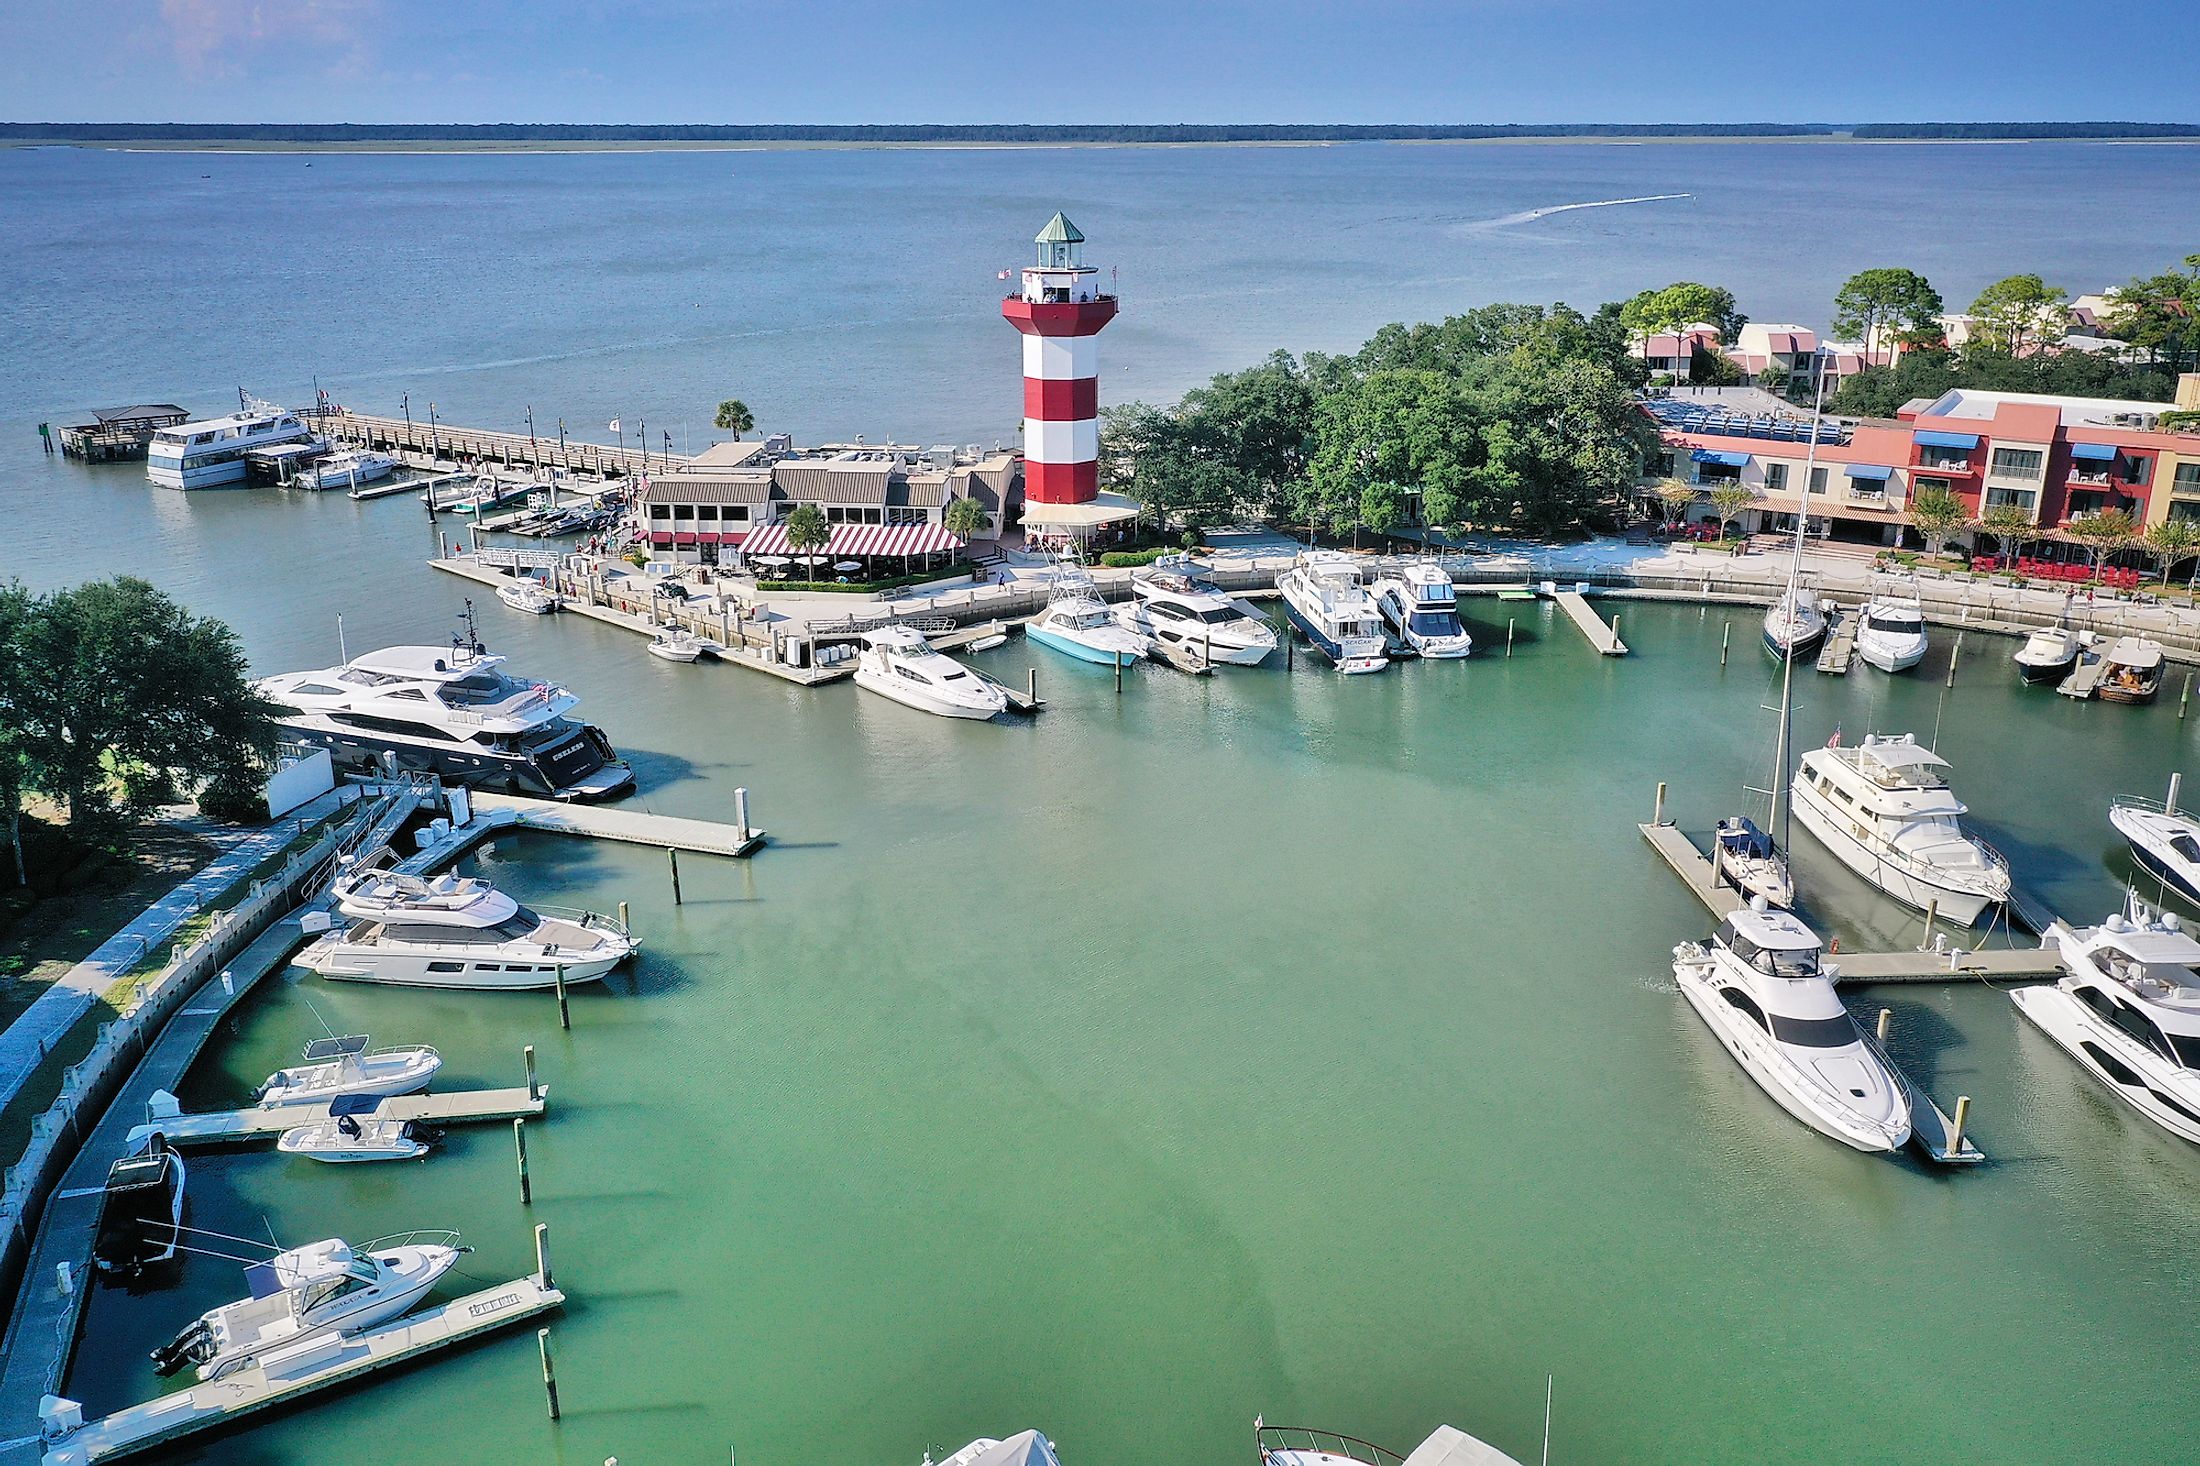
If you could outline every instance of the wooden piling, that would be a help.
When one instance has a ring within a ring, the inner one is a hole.
[[[531,1188],[524,1117],[515,1117],[513,1124],[520,1194],[523,1206],[531,1204]]]
[[[548,1234],[549,1228],[547,1223],[538,1223],[533,1231],[537,1264],[537,1283],[546,1291],[555,1288]]]
[[[737,787],[734,791],[735,825],[737,838],[744,841],[749,837],[750,829],[748,802],[748,790],[744,787]]]
[[[1117,653],[1110,657],[1113,668],[1115,694],[1120,696],[1123,689],[1123,660],[1121,654]]]
[[[1928,950],[1932,946],[1934,930],[1937,919],[1937,897],[1929,899],[1926,914],[1924,931],[1919,950]]]
[[[1891,1029],[1892,1009],[1882,1006],[1877,1019],[1876,1030],[1877,1041],[1883,1046],[1887,1043]]]
[[[1666,781],[1659,781],[1656,787],[1656,793],[1654,802],[1653,825],[1664,825],[1664,811],[1667,789]]]
[[[1963,1095],[1958,1097],[1952,1125],[1950,1129],[1947,1149],[1951,1154],[1961,1151],[1963,1144],[1963,1134],[1966,1126],[1968,1113],[1971,1101],[1969,1096]]]
[[[565,965],[561,963],[556,965],[554,983],[561,1030],[570,1031],[570,1020]]]
[[[668,847],[667,852],[670,870],[673,900],[676,906],[682,904],[682,896],[677,849]]]
[[[540,1099],[540,1088],[537,1076],[536,1054],[534,1046],[530,1044],[523,1047],[523,1056],[529,1100],[534,1101]]]
[[[2184,680],[2179,705],[2178,717],[2181,722],[2186,718],[2193,682],[2193,673],[2188,670]]]
[[[1957,667],[1960,657],[1964,633],[1959,632],[1952,649],[1944,686],[1950,688],[1954,685]]]
[[[560,1407],[558,1387],[555,1378],[550,1345],[550,1330],[546,1327],[538,1329],[541,1374],[546,1393],[549,1418],[554,1422],[560,1419]]]
[[[1037,705],[1036,690],[1036,666],[1027,668],[1027,698],[1033,705]]]
[[[1720,664],[1723,670],[1728,664],[1731,628],[1731,620],[1723,622]]]
[[[1507,631],[1506,655],[1509,659],[1513,654],[1514,638],[1517,618],[1509,617]]]
[[[2165,812],[2172,814],[2176,813],[2181,787],[2181,772],[2173,772],[2170,777],[2165,803]]]
[[[631,935],[631,924],[629,914],[629,903],[623,900],[619,902],[618,911],[619,921],[622,928],[627,930]]]

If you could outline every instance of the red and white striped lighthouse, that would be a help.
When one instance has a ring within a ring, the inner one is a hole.
[[[1034,504],[1081,504],[1093,502],[1098,493],[1097,334],[1117,314],[1117,299],[1099,288],[1096,268],[1082,263],[1083,234],[1059,212],[1036,237],[1038,262],[1021,270],[1020,289],[1003,300],[1002,313],[1023,335],[1025,498]]]

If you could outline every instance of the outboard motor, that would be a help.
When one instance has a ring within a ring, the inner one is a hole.
[[[150,1352],[156,1374],[161,1377],[171,1376],[189,1364],[202,1363],[213,1356],[214,1342],[209,1324],[202,1317],[185,1328],[169,1343]]]

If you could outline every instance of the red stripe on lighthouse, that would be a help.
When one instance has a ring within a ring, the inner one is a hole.
[[[1073,421],[1097,417],[1097,379],[1045,380],[1026,377],[1024,383],[1024,415],[1029,418],[1053,421]]]
[[[1027,460],[1024,466],[1026,499],[1032,502],[1048,504],[1069,504],[1090,502],[1098,495],[1097,463],[1093,461],[1065,464],[1044,463]]]

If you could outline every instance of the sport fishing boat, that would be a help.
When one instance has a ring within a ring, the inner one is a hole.
[[[1291,622],[1345,674],[1379,673],[1387,664],[1386,639],[1380,615],[1363,584],[1357,563],[1350,557],[1334,551],[1304,551],[1276,582]]]
[[[2125,636],[2114,640],[2101,655],[2105,668],[2096,694],[2103,700],[2123,704],[2151,703],[2158,693],[2164,672],[2164,653],[2161,644],[2145,637]]]
[[[1004,690],[937,651],[913,628],[890,624],[862,634],[854,681],[858,686],[905,705],[941,716],[983,720],[993,717],[1008,707]]]
[[[1855,637],[1856,654],[1868,665],[1892,674],[1913,668],[1923,659],[1928,648],[1928,636],[1920,603],[1914,595],[1907,599],[1883,596],[1870,599],[1861,610]]]
[[[2123,837],[2136,864],[2191,901],[2200,902],[2200,822],[2167,804],[2133,797],[2119,797],[2113,800],[2108,818],[2113,828]]]
[[[1770,906],[1784,909],[1794,905],[1794,887],[1787,860],[1778,851],[1771,837],[1745,815],[1723,819],[1714,832],[1713,865],[1713,885],[1719,884],[1722,878],[1733,883],[1744,895],[1762,897]]]
[[[1458,616],[1456,590],[1450,575],[1432,562],[1415,560],[1398,571],[1376,578],[1372,590],[1375,604],[1389,631],[1389,648],[1431,659],[1456,659],[1468,656],[1473,645]]]
[[[331,885],[344,925],[335,927],[324,913],[309,913],[305,920],[314,939],[294,960],[297,965],[327,978],[427,987],[484,990],[537,990],[556,986],[560,972],[568,985],[598,980],[639,949],[625,925],[595,912],[557,909],[545,913],[525,906],[484,880],[447,874],[431,880],[367,867],[345,872]]]
[[[1132,599],[1113,608],[1120,625],[1214,664],[1253,666],[1265,660],[1278,646],[1274,626],[1247,602],[1230,596],[1197,575],[1195,563],[1184,557],[1159,561],[1149,569],[1132,575]]]
[[[2042,946],[2052,949],[2065,974],[2056,984],[2017,988],[2010,994],[2019,1011],[2131,1107],[2181,1139],[2200,1144],[2200,969],[2200,946],[2174,915],[2150,913],[2136,902],[2095,928],[2073,928],[2057,920],[2042,937]]]
[[[425,1089],[441,1066],[441,1058],[435,1049],[423,1046],[370,1050],[368,1035],[329,1036],[304,1045],[301,1064],[276,1071],[255,1092],[261,1106],[322,1105],[340,1097],[363,1096],[378,1098],[413,1094]]]
[[[1791,587],[1768,609],[1763,624],[1763,642],[1767,651],[1776,657],[1790,660],[1808,655],[1824,638],[1827,628],[1826,616],[1806,590]]]
[[[353,449],[338,452],[300,473],[292,482],[297,487],[323,490],[350,489],[388,477],[403,465],[395,456],[371,450]]]
[[[599,728],[567,718],[580,699],[561,685],[519,679],[508,673],[504,656],[489,654],[477,638],[469,599],[460,635],[448,647],[397,646],[362,655],[339,666],[262,678],[255,688],[279,707],[275,720],[295,741],[329,749],[340,770],[367,775],[394,771],[432,774],[447,781],[570,800],[611,798],[632,788],[634,775]]]
[[[102,1272],[135,1277],[147,1268],[171,1261],[178,1256],[178,1238],[185,1207],[186,1170],[182,1156],[156,1131],[149,1136],[143,1149],[112,1163],[102,1191],[101,1210],[93,1247],[93,1263]]]
[[[1892,1152],[1909,1139],[1912,1124],[1906,1090],[1873,1045],[1869,1044],[1833,989],[1834,970],[1823,965],[1819,937],[1797,918],[1754,901],[1729,915],[1708,943],[1684,943],[1674,949],[1674,979],[1694,1010],[1753,1080],[1789,1113],[1820,1132],[1864,1152]]]
[[[703,643],[695,634],[685,628],[667,626],[660,629],[645,648],[648,653],[663,660],[686,664],[695,662],[702,655]]]
[[[2033,631],[2012,657],[2026,683],[2059,682],[2073,670],[2085,644],[2084,636],[2062,624]]]
[[[247,454],[253,449],[310,441],[315,434],[295,413],[252,398],[240,392],[240,412],[219,418],[184,423],[156,431],[147,448],[147,478],[157,486],[182,490],[194,490],[242,482],[248,473]]]
[[[1255,1428],[1259,1466],[1521,1466],[1515,1458],[1482,1441],[1448,1425],[1440,1426],[1407,1456],[1360,1439],[1324,1430],[1271,1426],[1256,1417]]]
[[[327,1239],[253,1260],[194,1245],[186,1249],[244,1263],[250,1297],[208,1311],[151,1354],[158,1374],[166,1376],[195,1364],[200,1381],[212,1381],[253,1363],[268,1352],[322,1334],[354,1335],[409,1312],[469,1249],[457,1246],[457,1232],[409,1232],[378,1239],[357,1250],[339,1239]],[[263,1249],[267,1244],[223,1237],[230,1244]]]
[[[496,588],[497,599],[508,607],[530,614],[547,614],[558,609],[559,599],[542,581],[530,575],[520,575],[506,580]]]
[[[432,488],[422,495],[422,502],[428,502],[431,495],[437,510],[477,515],[549,489],[549,485],[527,478],[502,478],[490,472],[478,475],[470,486],[441,494]]]
[[[1964,830],[1958,820],[1968,811],[1947,786],[1946,761],[1907,735],[1867,737],[1856,747],[1827,746],[1804,754],[1791,789],[1792,806],[1806,828],[1852,870],[1897,899],[1920,910],[1936,907],[1941,916],[1966,924],[2009,899],[2011,878],[2005,860],[1987,844]]]
[[[380,1116],[377,1111],[383,1100],[370,1096],[346,1096],[331,1102],[325,1117],[284,1130],[277,1140],[277,1152],[329,1163],[355,1163],[389,1160],[411,1160],[425,1156],[434,1143],[441,1139],[441,1131],[420,1123]]]
[[[1050,585],[1048,606],[1024,628],[1029,639],[1078,660],[1109,666],[1131,666],[1146,659],[1154,650],[1151,637],[1117,623],[1089,575],[1059,573]]]

